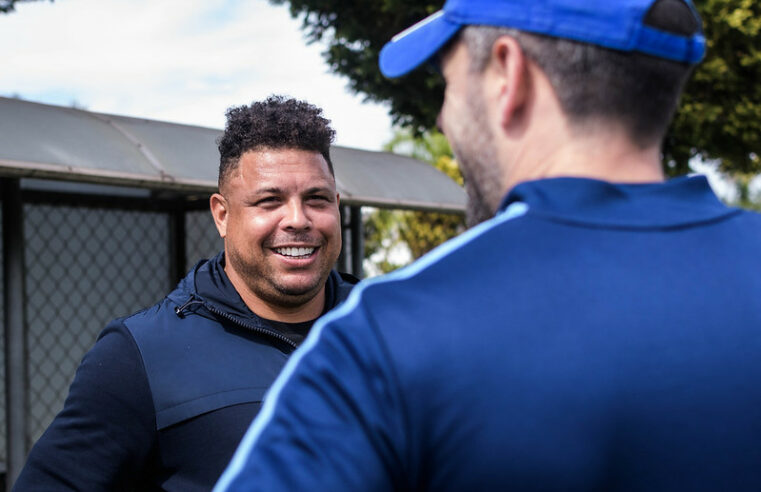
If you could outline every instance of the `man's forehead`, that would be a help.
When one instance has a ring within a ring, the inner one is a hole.
[[[265,149],[245,152],[241,157],[236,167],[230,174],[229,184],[235,188],[241,187],[248,192],[280,190],[315,188],[335,189],[335,180],[324,157],[319,152],[296,149]]]
[[[325,173],[330,175],[330,170],[327,162],[322,154],[316,151],[296,149],[259,149],[247,151],[241,155],[236,171],[240,174],[244,174],[253,172],[266,173],[306,173],[311,172],[320,174]]]
[[[306,161],[312,159],[325,160],[320,151],[296,148],[259,147],[245,150],[241,155],[241,160],[251,160],[258,161],[262,160],[269,161]]]

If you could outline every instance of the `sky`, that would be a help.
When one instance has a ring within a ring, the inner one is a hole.
[[[219,128],[224,128],[226,108],[266,98],[269,94],[281,94],[306,100],[321,107],[336,129],[336,144],[377,151],[392,137],[391,120],[384,105],[364,103],[362,96],[349,93],[345,79],[330,73],[320,54],[325,47],[319,44],[308,45],[300,29],[300,20],[291,18],[286,6],[274,6],[265,0],[54,0],[17,4],[15,12],[0,17],[0,96],[18,96],[27,100],[67,106],[74,104],[87,110]]]

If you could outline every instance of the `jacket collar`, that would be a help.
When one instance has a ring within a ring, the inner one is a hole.
[[[568,222],[591,225],[620,227],[653,228],[676,227],[716,220],[740,211],[726,206],[717,199],[704,176],[674,178],[662,183],[622,184],[584,178],[551,178],[521,183],[511,190],[500,205],[500,212],[513,202],[522,202],[528,205],[530,213]]]

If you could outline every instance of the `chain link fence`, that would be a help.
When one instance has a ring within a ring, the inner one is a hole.
[[[27,447],[31,447],[61,409],[77,367],[85,353],[91,348],[100,332],[110,320],[149,307],[162,299],[173,288],[176,279],[169,278],[173,262],[170,237],[172,210],[149,205],[142,208],[114,205],[79,205],[69,198],[62,203],[34,201],[23,205],[26,334],[28,383],[27,388],[28,420],[26,432]],[[185,263],[189,269],[200,259],[216,255],[223,246],[208,210],[185,212]],[[6,424],[4,336],[0,336],[0,404],[0,462],[6,463]],[[0,267],[0,319],[4,319],[3,292],[3,272]]]
[[[223,242],[216,229],[213,219],[209,210],[200,210],[185,213],[186,219],[186,271],[196,264],[199,259],[212,257],[218,253],[223,249]]]
[[[26,282],[26,302],[29,392],[29,445],[37,440],[61,407],[74,374],[84,353],[92,346],[97,335],[110,319],[125,315],[153,304],[165,294],[168,286],[168,247],[168,227],[166,217],[161,213],[45,205],[25,205],[24,212]]]

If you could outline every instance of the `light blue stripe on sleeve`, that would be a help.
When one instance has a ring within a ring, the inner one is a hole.
[[[317,343],[325,326],[329,323],[346,315],[356,308],[360,301],[364,290],[374,284],[411,278],[423,270],[434,264],[492,228],[502,223],[524,215],[529,210],[525,203],[515,202],[493,218],[478,225],[440,246],[409,266],[383,276],[361,282],[351,293],[348,299],[340,306],[319,319],[305,341],[289,360],[271,387],[260,412],[247,431],[227,468],[215,486],[212,492],[226,492],[230,484],[243,468],[247,459],[263,430],[271,420],[283,387],[290,379],[300,361]]]

